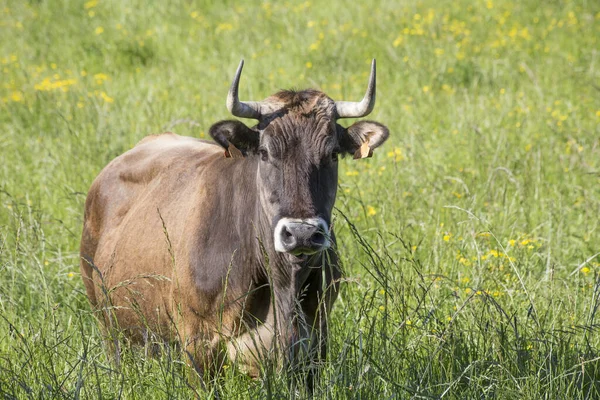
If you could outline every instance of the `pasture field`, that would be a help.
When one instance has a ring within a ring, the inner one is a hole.
[[[314,398],[407,399],[600,399],[600,1],[443,0],[389,1],[150,1],[0,0],[0,396],[4,398],[225,398],[293,398],[307,395],[289,388],[285,375],[266,368],[262,379],[251,380],[226,363],[220,377],[201,386],[179,351],[168,346],[152,358],[142,348],[125,348],[119,368],[107,356],[99,329],[87,302],[80,277],[78,250],[85,196],[93,179],[111,159],[127,150],[147,134],[168,131],[205,138],[211,123],[230,117],[225,106],[226,93],[240,58],[247,61],[239,91],[241,99],[262,99],[282,88],[318,87],[335,99],[360,101],[366,87],[371,57],[378,61],[377,105],[369,118],[388,125],[390,140],[368,160],[342,159],[335,222],[345,277],[331,320],[328,359],[314,393]]]

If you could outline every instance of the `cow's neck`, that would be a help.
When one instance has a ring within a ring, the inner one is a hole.
[[[257,264],[262,266],[273,295],[271,301],[269,315],[267,323],[272,324],[279,334],[280,339],[284,342],[289,344],[292,337],[298,335],[298,324],[289,322],[304,318],[302,311],[299,307],[304,285],[309,274],[314,268],[321,257],[315,256],[302,263],[294,263],[286,253],[275,252],[272,220],[261,206],[257,203],[255,218],[260,240],[256,242],[255,251],[257,258]]]

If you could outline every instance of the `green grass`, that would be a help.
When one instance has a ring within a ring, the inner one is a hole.
[[[252,381],[229,366],[217,380],[200,384],[176,348],[164,348],[159,356],[147,357],[143,348],[126,349],[120,368],[110,362],[79,278],[78,249],[85,195],[94,177],[111,159],[129,149],[146,134],[168,131],[203,138],[212,123],[229,117],[224,104],[228,86],[240,58],[247,60],[240,89],[242,99],[261,99],[281,88],[318,87],[335,99],[360,100],[365,90],[371,57],[378,60],[378,101],[371,118],[389,126],[391,139],[368,160],[342,160],[335,223],[346,280],[332,316],[329,358],[316,389],[316,398],[408,398],[587,399],[600,398],[600,155],[600,3],[593,1],[449,1],[309,2],[189,2],[0,0],[0,393],[5,398],[186,398],[191,396],[233,398],[294,397],[283,375],[267,370],[261,380]]]

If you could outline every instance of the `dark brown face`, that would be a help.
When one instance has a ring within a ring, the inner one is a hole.
[[[335,102],[322,93],[311,89],[299,92],[287,91],[278,93],[266,100],[275,111],[262,116],[257,126],[251,129],[236,121],[223,121],[211,126],[210,135],[226,149],[240,152],[247,157],[255,157],[258,163],[257,182],[260,206],[270,222],[273,230],[273,244],[276,251],[296,255],[318,253],[331,245],[329,238],[331,215],[336,196],[338,173],[338,156],[343,153],[357,154],[366,142],[368,154],[388,137],[387,127],[374,122],[359,122],[346,129],[335,123]]]
[[[288,252],[296,255],[316,253],[330,246],[329,231],[332,211],[336,196],[337,184],[338,155],[341,151],[337,136],[337,128],[333,113],[333,101],[319,92],[306,91],[301,93],[283,92],[273,97],[287,100],[287,106],[283,111],[275,113],[259,123],[260,139],[258,150],[261,205],[273,224],[275,249],[280,252]]]

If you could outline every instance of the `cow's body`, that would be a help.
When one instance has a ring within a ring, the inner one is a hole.
[[[237,338],[229,343],[228,353],[235,357],[239,349],[246,350],[255,341],[270,350],[275,321],[270,293],[276,290],[280,315],[284,324],[279,328],[291,335],[299,334],[289,330],[294,305],[300,291],[306,299],[304,319],[311,325],[315,318],[322,288],[335,286],[339,271],[333,251],[314,258],[313,265],[320,267],[325,256],[327,268],[296,274],[289,274],[287,282],[277,282],[277,290],[270,284],[268,276],[282,259],[257,238],[270,236],[261,233],[260,213],[257,202],[256,183],[257,159],[241,158],[235,162],[223,157],[223,149],[213,143],[172,134],[147,137],[134,148],[111,162],[96,179],[88,195],[82,246],[82,271],[89,299],[95,305],[103,308],[113,306],[112,315],[105,321],[125,330],[134,338],[141,340],[150,330],[166,337],[177,335],[202,366],[211,361],[220,339]],[[251,374],[257,373],[257,366],[252,355],[240,360]],[[330,305],[334,301],[337,291],[334,287],[326,301]],[[266,266],[266,253],[275,256]],[[252,331],[256,327],[264,327],[261,331]],[[102,274],[94,273],[95,266]],[[298,284],[296,277],[304,279]],[[109,291],[110,302],[105,291]]]
[[[259,103],[243,103],[236,100],[241,65],[228,98],[228,106],[234,115],[260,120],[257,126],[249,128],[238,121],[223,121],[212,126],[210,133],[217,143],[179,136],[170,133],[148,137],[131,150],[112,161],[94,181],[87,198],[81,248],[81,271],[90,302],[102,315],[110,330],[122,330],[139,341],[151,333],[167,338],[177,338],[198,367],[213,369],[225,354],[252,375],[257,375],[263,359],[298,361],[301,354],[314,361],[324,356],[328,314],[337,295],[340,271],[334,250],[335,238],[330,227],[337,186],[337,153],[355,154],[355,158],[366,157],[388,137],[388,129],[378,123],[361,121],[346,129],[336,124],[338,118],[366,115],[374,106],[374,64],[369,87],[362,103],[335,102],[319,91],[282,91]]]

